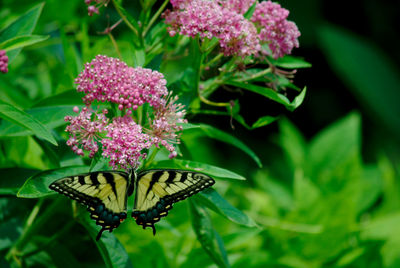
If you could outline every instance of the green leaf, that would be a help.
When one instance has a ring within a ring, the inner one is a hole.
[[[293,167],[297,167],[302,168],[305,161],[306,149],[306,143],[305,139],[300,132],[290,121],[284,118],[279,121],[279,128],[280,130],[279,141],[288,159],[291,163]]]
[[[251,125],[251,126],[246,123],[244,117],[239,114],[235,114],[234,113],[233,118],[245,127],[250,130],[268,125],[274,122],[278,119],[278,117],[268,116],[263,116],[257,119],[258,120]]]
[[[245,13],[243,16],[247,19],[250,20],[255,10],[258,3],[258,1],[255,1],[251,7],[250,5],[250,7]]]
[[[192,215],[192,225],[197,237],[203,248],[206,252],[214,261],[219,267],[230,267],[227,257],[227,254],[222,240],[219,235],[215,230],[212,225],[210,217],[207,212],[205,208],[196,204],[192,199],[189,203]]]
[[[44,3],[40,3],[31,9],[21,16],[8,26],[0,32],[0,43],[18,36],[23,36],[30,35],[33,31],[35,27],[44,5]],[[7,53],[10,62],[16,57],[21,50],[20,48],[14,50]]]
[[[200,172],[208,175],[214,178],[228,179],[241,180],[246,180],[244,177],[231,171],[218,167],[203,163],[186,160],[173,159],[175,160],[165,160],[157,162],[152,162],[148,168],[165,168],[178,169],[191,170],[196,172]]]
[[[307,158],[307,170],[312,179],[322,186],[328,182],[338,185],[342,185],[347,182],[350,178],[355,178],[362,174],[358,174],[360,162],[360,152],[361,136],[360,116],[356,113],[351,113],[346,117],[333,124],[316,135],[310,143]],[[331,190],[335,188],[330,185]]]
[[[249,227],[254,227],[258,225],[254,221],[241,211],[234,207],[214,190],[210,188],[207,188],[194,197],[200,203],[231,221],[236,223],[242,225]]]
[[[65,167],[57,169],[49,170],[39,173],[29,178],[24,184],[18,192],[17,196],[24,198],[37,198],[56,193],[48,188],[50,184],[56,180],[69,176],[80,174],[88,172],[89,167],[85,166],[73,166],[71,167]]]
[[[276,66],[289,69],[308,68],[312,67],[312,64],[300,58],[287,55],[285,56],[277,59],[269,58],[269,59],[272,64]]]
[[[2,179],[0,179],[0,195],[16,195],[20,187],[24,184],[26,180],[34,174],[38,172],[39,171],[34,169],[16,168],[4,168],[0,169],[0,174],[2,174]]]
[[[68,90],[56,95],[51,96],[47,98],[41,100],[34,104],[32,107],[36,107],[55,106],[71,106],[72,108],[72,105],[83,106],[82,101],[82,95],[81,95],[75,90]]]
[[[49,129],[53,129],[66,124],[64,117],[67,115],[74,115],[73,108],[75,106],[53,106],[51,107],[39,107],[31,109],[26,111],[30,116],[38,120],[42,124]],[[8,122],[3,122],[0,126],[0,137],[2,136],[6,137],[23,136],[32,135],[32,131],[15,124]]]
[[[57,143],[51,132],[41,123],[33,117],[23,111],[18,109],[13,106],[6,103],[0,101],[0,117],[4,119],[20,126],[33,132],[37,136],[46,140],[55,145],[57,145]]]
[[[400,134],[400,106],[398,102],[400,95],[399,87],[400,83],[400,71],[394,62],[384,52],[369,41],[363,39],[344,29],[328,25],[319,28],[320,45],[332,67],[337,74],[357,98],[359,102],[369,109],[371,117],[376,119],[377,122],[381,122],[388,128],[395,132],[398,138]]]
[[[71,79],[71,85],[75,78],[81,70],[82,66],[82,61],[80,57],[80,55],[76,48],[74,44],[69,41],[63,29],[60,29],[60,33],[62,44],[64,54],[65,64],[65,69]]]
[[[184,124],[186,125],[182,125],[184,130],[193,129],[200,129],[206,136],[234,146],[247,154],[256,162],[259,167],[262,167],[262,164],[260,160],[256,154],[246,145],[243,142],[227,133],[220,130],[209,125],[203,124],[196,125],[194,124]]]
[[[144,49],[135,48],[134,51],[133,55],[134,67],[140,67],[144,66],[144,65],[146,61],[146,55]]]
[[[26,35],[24,36],[20,36],[9,39],[0,44],[0,49],[7,50],[5,51],[10,51],[15,49],[20,48],[34,44],[48,39],[49,37],[50,36],[30,35]]]
[[[283,105],[290,111],[294,110],[301,104],[303,99],[304,99],[305,93],[305,88],[291,103],[287,97],[279,93],[272,89],[260,86],[247,83],[240,82],[234,81],[228,81],[224,83],[226,84],[244,89],[261,95],[265,97]]]
[[[88,232],[90,236],[94,241],[105,263],[106,267],[113,268],[128,268],[133,267],[128,254],[123,246],[117,238],[112,234],[108,232],[103,232],[100,240],[96,242],[96,237],[99,231],[100,227],[96,225],[94,221],[89,217],[88,212],[78,214],[77,220]]]

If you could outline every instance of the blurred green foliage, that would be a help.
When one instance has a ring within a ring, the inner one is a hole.
[[[0,115],[10,120],[0,122],[1,151],[0,156],[0,267],[7,267],[104,267],[204,267],[217,265],[221,267],[400,267],[400,231],[399,138],[400,126],[397,102],[400,98],[398,67],[372,40],[365,40],[341,25],[325,24],[321,1],[285,1],[303,33],[304,51],[311,49],[317,58],[324,56],[327,65],[321,72],[335,71],[329,76],[355,99],[345,108],[335,105],[334,94],[339,94],[321,74],[311,69],[310,80],[315,80],[308,89],[304,107],[290,115],[296,125],[286,118],[265,115],[248,125],[244,102],[235,119],[240,123],[235,134],[240,134],[241,139],[235,138],[229,128],[224,131],[214,128],[222,120],[199,115],[192,117],[194,122],[207,121],[211,124],[192,124],[185,129],[182,139],[191,162],[163,162],[164,158],[156,159],[155,166],[187,166],[204,168],[217,178],[216,191],[211,190],[176,205],[169,215],[159,223],[156,237],[140,228],[129,218],[111,234],[107,233],[96,243],[97,228],[83,207],[59,196],[51,196],[47,184],[65,175],[62,168],[68,166],[69,174],[87,171],[87,163],[72,154],[65,144],[63,116],[72,114],[72,107],[80,102],[80,97],[73,89],[73,80],[81,70],[82,63],[90,60],[98,53],[117,56],[106,35],[95,35],[108,23],[106,18],[87,17],[83,1],[47,1],[44,7],[27,1],[19,3],[2,0],[0,4],[0,30],[31,8],[34,15],[23,35],[38,34],[31,38],[12,41],[27,47],[13,59],[9,74],[0,76]],[[187,57],[166,64],[156,57],[147,60],[143,51],[133,49],[128,35],[122,30],[118,37],[123,56],[131,66],[146,65],[164,71],[172,89],[181,89],[192,82],[183,80]],[[261,134],[244,129],[266,125],[276,121]],[[281,104],[292,110],[297,104],[284,99]],[[328,97],[316,99],[322,87]],[[257,92],[258,87],[249,85],[244,91]],[[135,15],[135,4],[130,4],[127,9]],[[321,130],[316,116],[325,120]],[[367,146],[370,161],[364,161]],[[33,32],[33,27],[41,10],[41,16]],[[307,109],[309,117],[297,118],[305,114],[303,109]],[[116,18],[118,14],[110,12],[110,18]],[[318,129],[312,136],[309,129]],[[151,38],[158,36],[155,28]],[[296,62],[296,67],[301,68],[302,62]],[[187,100],[191,93],[187,90]]]

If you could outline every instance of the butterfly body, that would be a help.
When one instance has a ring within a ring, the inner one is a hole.
[[[132,217],[135,218],[137,224],[144,226],[142,228],[151,227],[154,235],[156,231],[154,224],[167,215],[173,204],[190,196],[216,183],[211,177],[201,173],[183,170],[164,169],[143,170],[137,174],[133,171],[129,173],[118,171],[102,171],[76,175],[60,179],[52,183],[49,188],[58,192],[82,204],[87,206],[92,218],[102,227],[97,237],[99,239],[103,231],[107,230],[111,231],[119,226],[122,221],[126,219],[127,215],[127,198],[136,190]]]

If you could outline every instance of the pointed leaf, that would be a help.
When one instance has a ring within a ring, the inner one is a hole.
[[[148,168],[167,168],[182,169],[195,171],[204,173],[214,178],[228,179],[243,180],[247,180],[243,176],[228,170],[207,164],[193,161],[185,160],[173,159],[175,160],[167,160],[156,162],[152,162]]]
[[[40,3],[31,9],[21,16],[8,26],[0,32],[0,43],[18,36],[29,35],[31,34],[36,26],[37,21],[41,13],[44,3]],[[7,53],[10,63],[14,59],[21,50],[21,47]]]
[[[57,143],[51,132],[41,123],[30,115],[21,110],[20,110],[9,104],[0,101],[0,117],[4,119],[20,126],[33,132],[37,136],[46,140],[55,145],[57,145]]]
[[[203,248],[206,252],[214,261],[219,267],[230,267],[229,262],[228,264],[227,254],[223,244],[223,242],[219,235],[215,230],[212,225],[211,219],[207,212],[205,208],[196,204],[192,199],[189,203],[192,215],[192,225],[197,237]]]
[[[219,214],[223,216],[231,221],[244,226],[253,227],[258,226],[254,221],[241,211],[234,207],[214,190],[210,188],[204,190],[194,197],[198,200],[198,202],[206,206],[210,209]]]
[[[65,167],[57,169],[49,170],[41,172],[29,178],[19,190],[17,196],[24,198],[37,198],[49,195],[56,193],[48,188],[51,183],[58,179],[64,178],[65,177],[74,175],[84,173],[89,171],[89,167],[85,166],[73,166],[71,167]]]

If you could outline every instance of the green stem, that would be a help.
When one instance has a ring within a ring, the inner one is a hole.
[[[150,21],[147,25],[142,34],[143,38],[144,38],[150,29],[151,27],[160,15],[165,8],[166,6],[169,2],[169,0],[164,0],[163,4],[160,7],[157,11],[153,16]]]
[[[215,62],[216,62],[221,59],[224,55],[221,53],[219,54],[209,61],[203,66],[208,67],[212,66]]]
[[[267,74],[272,72],[272,68],[268,68],[264,70],[254,74],[248,77],[239,79],[235,79],[235,81],[239,82],[243,82],[255,79],[263,76]]]
[[[139,36],[137,29],[131,24],[127,18],[122,12],[119,7],[119,4],[117,4],[116,0],[112,0],[113,3],[116,10],[120,16],[129,28],[133,31],[136,36]]]
[[[108,34],[108,35],[117,53],[119,58],[120,58],[121,61],[122,59],[122,57],[120,51],[116,42],[116,41],[110,31]]]

